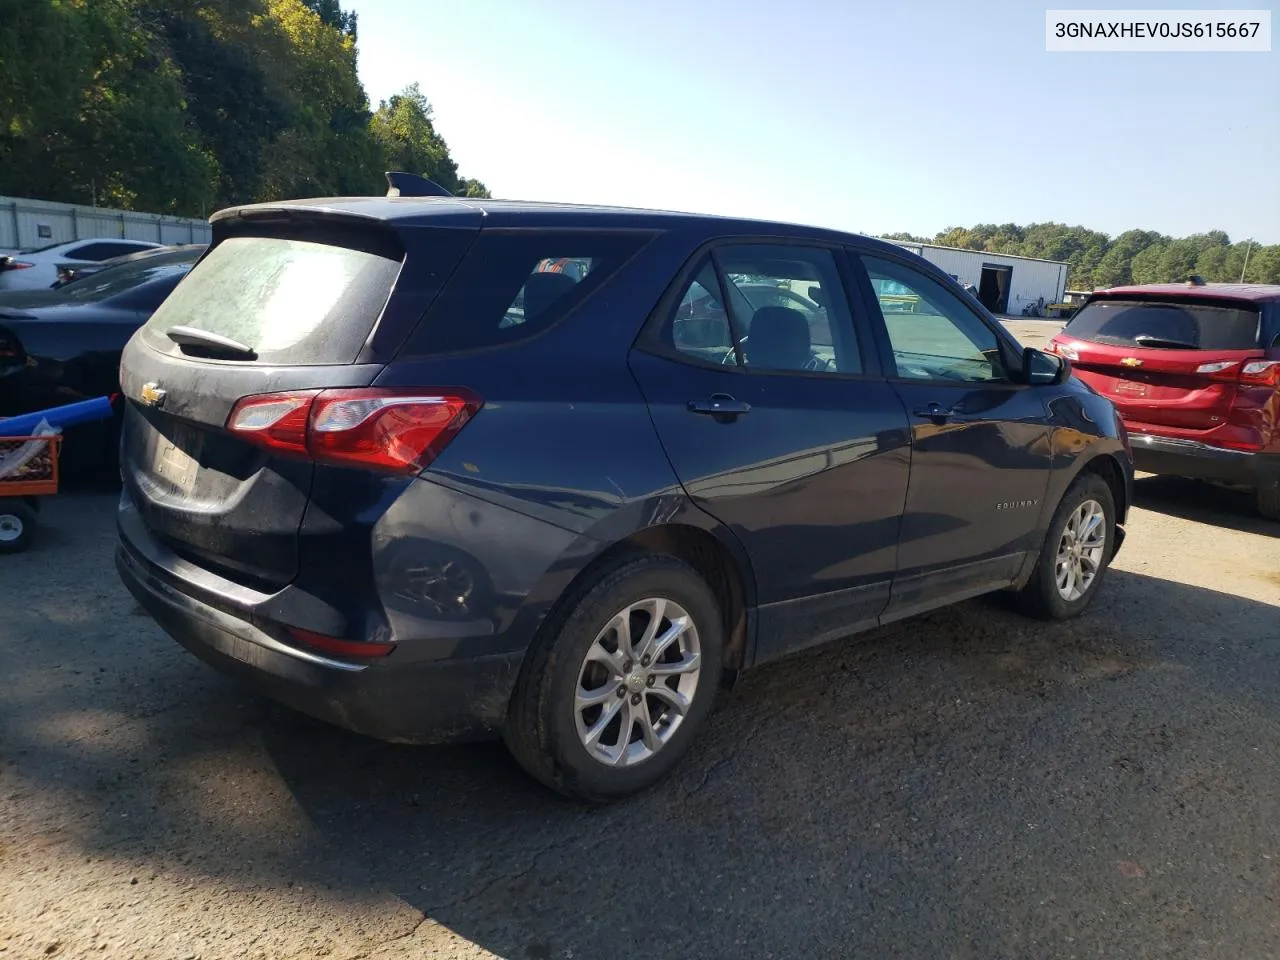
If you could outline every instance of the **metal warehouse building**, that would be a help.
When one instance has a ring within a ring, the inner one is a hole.
[[[977,290],[979,299],[996,314],[1024,315],[1034,309],[1040,315],[1045,305],[1061,302],[1066,286],[1068,265],[1063,262],[959,248],[899,241],[892,241],[928,260],[959,281],[972,284]]]

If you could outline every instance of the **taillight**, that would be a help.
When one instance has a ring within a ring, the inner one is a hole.
[[[1057,342],[1050,345],[1054,348],[1052,351],[1070,361],[1076,362],[1080,359],[1076,345],[1062,342]]]
[[[312,403],[320,391],[302,391],[298,392],[260,395],[243,398],[237,403],[228,420],[228,429],[259,445],[276,451],[307,455],[307,425]]]
[[[1231,360],[1226,361],[1219,361],[1200,364],[1196,369],[1197,374],[1208,375],[1215,379],[1235,379],[1234,370],[1238,365],[1239,361]],[[1228,373],[1233,374],[1229,376],[1213,376]]]
[[[1254,385],[1269,386],[1280,386],[1280,360],[1254,360],[1245,362],[1241,369],[1239,377],[1240,382]]]
[[[10,257],[0,257],[0,271],[11,270],[19,270],[33,268],[35,264],[23,261],[15,260]]]
[[[454,388],[438,391],[360,388],[301,391],[250,396],[239,400],[228,419],[227,429],[244,439],[278,453],[310,457],[316,461],[380,469],[401,473],[416,473],[429,464],[484,403],[471,391]]]

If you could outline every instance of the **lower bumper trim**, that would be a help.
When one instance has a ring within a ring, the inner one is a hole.
[[[504,654],[452,660],[395,662],[395,653],[376,664],[355,664],[332,660],[284,645],[250,623],[189,596],[149,574],[144,565],[121,544],[116,553],[117,569],[126,587],[167,633],[200,659],[261,694],[321,720],[383,740],[408,743],[440,743],[493,738],[499,735],[524,654]]]

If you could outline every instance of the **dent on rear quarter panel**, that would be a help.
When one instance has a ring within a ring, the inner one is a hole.
[[[396,658],[426,660],[482,656],[519,651],[525,645],[509,628],[529,593],[578,536],[573,532],[430,479],[418,478],[399,494],[376,524],[372,533],[373,566],[378,592],[392,632],[400,644]]]

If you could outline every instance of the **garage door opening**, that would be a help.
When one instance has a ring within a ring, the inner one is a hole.
[[[1012,271],[1012,267],[984,264],[982,268],[978,294],[979,300],[990,310],[995,313],[1007,313]]]

